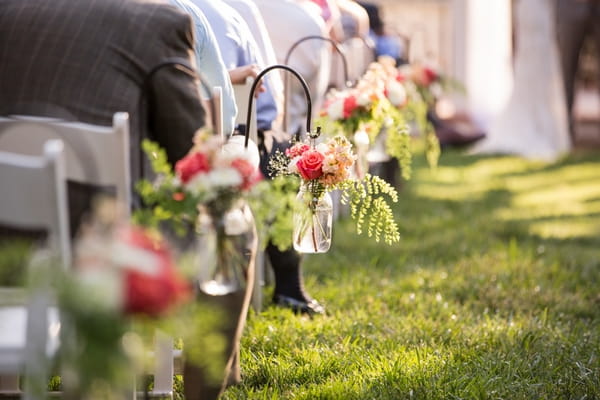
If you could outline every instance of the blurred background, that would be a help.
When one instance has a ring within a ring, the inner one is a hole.
[[[439,116],[450,117],[457,112],[468,112],[485,131],[491,120],[505,104],[512,88],[513,20],[514,1],[448,0],[374,0],[367,2],[379,8],[379,15],[385,34],[392,36],[400,43],[403,60],[407,62],[422,62],[436,67],[465,85],[466,96],[455,93],[440,103]],[[591,36],[586,38],[581,55],[577,79],[575,99],[572,112],[575,119],[575,147],[600,147],[600,67],[598,51]]]

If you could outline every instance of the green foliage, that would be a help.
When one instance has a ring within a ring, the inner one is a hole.
[[[356,224],[356,233],[361,234],[365,228],[369,237],[374,237],[377,243],[382,237],[384,242],[390,245],[399,241],[400,237],[397,224],[394,219],[393,211],[382,195],[386,195],[393,202],[398,202],[398,196],[396,190],[389,184],[379,177],[368,174],[367,173],[363,181],[353,181],[342,187],[342,204],[350,204],[351,216]]]
[[[555,164],[542,164],[511,157],[475,157],[444,150],[438,169],[430,169],[423,157],[415,157],[412,180],[403,184],[401,201],[393,204],[393,211],[402,217],[399,224],[402,241],[391,248],[354,234],[354,220],[338,221],[329,253],[305,257],[303,265],[305,284],[311,295],[327,306],[327,315],[310,319],[267,304],[263,312],[249,316],[241,347],[242,384],[227,389],[222,399],[269,399],[304,400],[313,399],[376,400],[417,399],[600,399],[600,309],[599,305],[600,263],[598,256],[600,245],[600,153],[575,154]]]
[[[296,195],[299,188],[299,181],[288,175],[280,175],[271,180],[262,182],[256,187],[255,195],[250,198],[248,202],[256,221],[262,221],[265,223],[257,224],[257,228],[261,230],[259,236],[263,247],[270,241],[282,251],[291,247],[292,242],[293,220],[293,215],[296,204]]]
[[[403,178],[407,180],[410,179],[412,171],[412,160],[411,139],[408,127],[400,114],[395,114],[391,124],[386,129],[387,134],[385,146],[388,154],[398,160]]]
[[[0,287],[24,286],[26,282],[26,270],[25,266],[27,265],[29,256],[33,248],[33,244],[29,241],[22,239],[17,239],[13,240],[4,240],[0,241]]]
[[[197,216],[197,209],[198,199],[191,196],[186,196],[182,199],[173,197],[179,191],[174,182],[172,169],[167,160],[166,153],[157,143],[145,139],[142,143],[142,147],[150,162],[153,171],[157,176],[157,181],[153,182],[143,179],[136,183],[136,189],[146,208],[136,209],[133,214],[133,221],[138,224],[154,228],[162,227],[167,222],[174,232],[180,236],[185,235],[193,225]]]

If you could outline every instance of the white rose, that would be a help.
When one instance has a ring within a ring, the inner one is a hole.
[[[245,159],[251,163],[256,171],[259,167],[260,157],[258,149],[255,143],[251,140],[248,141],[248,147],[244,147],[245,136],[241,135],[236,135],[230,137],[224,144],[219,158],[229,161],[226,164],[230,164],[231,161],[237,158],[241,158]]]
[[[323,154],[325,154],[327,153],[329,149],[327,144],[325,143],[320,143],[315,146],[315,150]]]
[[[240,185],[242,183],[243,179],[238,170],[231,167],[221,168],[213,170],[208,173],[211,184],[215,187],[231,187]]]
[[[371,100],[368,94],[366,93],[362,93],[358,95],[356,99],[356,102],[359,106],[364,107],[370,104],[371,102]]]
[[[193,193],[197,194],[206,192],[210,190],[212,186],[210,178],[208,173],[198,173],[189,181],[184,186]]]
[[[388,98],[394,106],[399,106],[405,103],[406,99],[406,92],[403,85],[398,82],[392,80],[388,84],[387,91],[388,89]]]
[[[330,104],[329,105],[327,109],[327,115],[331,118],[335,120],[342,119],[343,115],[344,107],[344,99],[342,98],[334,101]]]
[[[361,130],[356,131],[353,138],[354,144],[355,144],[357,148],[362,149],[368,148],[369,144],[370,144],[370,140],[368,135],[367,132],[361,129]]]

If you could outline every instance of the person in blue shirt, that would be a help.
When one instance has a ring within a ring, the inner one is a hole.
[[[171,4],[186,12],[192,17],[192,21],[195,29],[194,36],[194,47],[196,58],[196,63],[201,72],[200,74],[202,82],[201,89],[203,95],[207,98],[211,96],[210,90],[215,87],[221,87],[222,91],[223,121],[223,131],[227,136],[233,132],[237,110],[230,75],[224,63],[215,37],[205,16],[199,8],[188,0],[169,0]]]
[[[191,0],[204,14],[216,38],[225,66],[227,70],[248,66],[257,66],[260,71],[266,66],[253,35],[243,18],[231,7],[221,0]],[[273,121],[277,118],[279,112],[271,86],[270,80],[267,75],[263,84],[265,90],[256,97],[257,128],[261,131],[271,130]]]

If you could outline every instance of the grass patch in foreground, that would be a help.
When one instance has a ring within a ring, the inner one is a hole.
[[[446,151],[436,171],[416,164],[413,179],[404,185],[396,211],[400,224],[402,243],[392,248],[353,235],[350,221],[338,221],[334,229],[334,243],[329,254],[306,257],[305,274],[308,291],[327,306],[329,315],[311,320],[271,306],[259,314],[250,314],[242,343],[243,384],[226,390],[226,399],[600,399],[600,154],[576,155],[552,165],[528,162],[510,157],[474,157]]]

